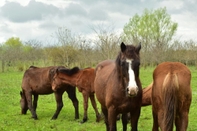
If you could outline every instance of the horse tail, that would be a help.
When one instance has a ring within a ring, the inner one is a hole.
[[[163,103],[164,109],[164,120],[163,118],[164,131],[171,131],[173,130],[173,126],[176,114],[177,101],[177,97],[178,93],[177,94],[179,87],[178,78],[176,74],[174,74],[168,73],[165,78],[163,83],[163,87],[162,89],[164,90],[162,90],[164,105]]]

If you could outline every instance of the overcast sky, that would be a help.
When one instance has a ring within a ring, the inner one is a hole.
[[[150,9],[157,9],[161,7],[166,7],[168,12],[171,16],[171,20],[178,23],[178,30],[175,36],[181,40],[187,40],[192,39],[197,42],[197,0],[0,0],[0,43],[5,42],[8,38],[13,37],[19,37],[23,41],[35,39],[42,41],[46,41],[51,39],[53,34],[57,31],[58,27],[65,27],[69,29],[72,33],[79,34],[86,36],[92,36],[93,31],[92,28],[97,26],[100,24],[107,26],[113,26],[114,30],[118,32],[122,31],[124,26],[136,13],[140,15],[142,14],[145,8]]]

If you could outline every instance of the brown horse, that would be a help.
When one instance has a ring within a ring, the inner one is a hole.
[[[21,113],[25,115],[28,109],[31,111],[32,117],[32,118],[37,119],[36,109],[37,107],[38,95],[43,95],[50,94],[54,92],[55,96],[57,105],[57,108],[55,113],[52,118],[52,119],[56,119],[58,116],[63,106],[62,97],[62,96],[65,90],[72,101],[75,109],[75,119],[78,119],[79,117],[78,104],[78,100],[76,97],[76,88],[70,85],[62,85],[62,88],[58,90],[55,91],[55,93],[52,89],[51,82],[55,73],[55,70],[58,68],[65,68],[63,67],[53,66],[40,68],[32,66],[30,68],[25,71],[22,82],[22,92],[20,92],[21,98],[20,102],[21,104]],[[32,107],[32,95],[34,96],[33,105]]]
[[[151,101],[152,91],[152,87],[153,83],[151,83],[151,84],[144,88],[143,89],[142,102],[142,106],[147,106],[151,105]]]
[[[185,131],[187,130],[188,122],[188,115],[192,97],[190,84],[191,80],[191,75],[190,71],[184,64],[177,62],[165,62],[160,64],[159,64],[154,71],[153,76],[152,98],[153,121],[153,131],[158,131],[159,126],[162,131],[173,131],[173,126],[175,121],[176,131]]]
[[[95,72],[94,68],[90,68],[80,69],[77,67],[72,68],[74,69],[57,69],[53,79],[52,86],[53,90],[55,90],[59,89],[60,85],[64,84],[68,84],[74,86],[75,86],[78,88],[79,92],[81,92],[83,96],[84,106],[84,116],[82,122],[83,123],[87,121],[88,117],[87,118],[88,102],[88,98],[90,98],[93,109],[94,108],[96,115],[96,120],[98,123],[100,119],[100,115],[97,109],[97,107],[94,94],[95,93],[94,88],[94,84]]]
[[[121,43],[121,50],[117,57],[115,61],[111,60],[106,60],[98,64],[96,68],[96,75],[94,85],[95,89],[95,93],[98,100],[100,102],[102,111],[105,117],[106,130],[109,131],[115,131],[117,130],[116,123],[117,116],[118,114],[122,114],[122,118],[123,131],[127,131],[127,113],[130,113],[131,119],[131,123],[132,131],[137,131],[138,120],[140,115],[142,98],[142,90],[141,83],[139,77],[139,71],[140,61],[139,52],[141,48],[141,44],[140,44],[136,47],[132,45],[126,45],[123,43]]]

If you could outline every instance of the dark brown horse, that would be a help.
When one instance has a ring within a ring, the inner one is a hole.
[[[58,68],[65,68],[63,67],[59,67],[55,66],[39,68],[37,67],[31,66],[30,68],[25,71],[22,82],[22,92],[20,92],[21,98],[20,102],[21,104],[21,113],[25,115],[28,109],[31,111],[32,117],[32,118],[37,119],[36,109],[37,107],[38,95],[43,95],[50,94],[54,92],[55,96],[57,105],[57,108],[55,113],[52,118],[52,119],[56,119],[58,116],[63,106],[62,97],[62,96],[65,90],[72,101],[75,109],[75,119],[78,119],[79,117],[78,104],[78,100],[76,97],[76,88],[70,85],[62,85],[62,88],[55,91],[55,93],[52,89],[51,82],[55,73],[55,70]],[[34,96],[33,105],[32,104],[32,95]]]
[[[72,68],[74,69],[57,69],[53,79],[52,88],[55,90],[59,89],[60,85],[64,84],[68,84],[74,86],[75,86],[78,88],[79,92],[81,92],[83,96],[84,106],[84,115],[82,123],[86,122],[88,118],[87,116],[88,104],[88,98],[90,98],[93,109],[94,108],[96,115],[96,121],[98,122],[100,118],[100,115],[97,109],[96,100],[95,102],[95,97],[94,92],[95,94],[94,87],[95,72],[94,68],[90,68],[80,69],[77,67]]]
[[[192,97],[190,83],[191,79],[191,75],[190,71],[184,64],[177,62],[165,62],[160,64],[159,64],[154,71],[153,76],[152,98],[153,120],[153,131],[158,131],[159,126],[162,131],[173,131],[173,126],[175,121],[176,131],[185,131],[187,130],[188,122],[188,115]]]
[[[117,130],[116,123],[117,116],[118,114],[122,114],[122,119],[123,131],[127,131],[127,113],[130,113],[131,119],[131,123],[132,131],[137,131],[138,120],[140,115],[142,98],[142,90],[141,83],[139,77],[139,71],[140,61],[139,52],[141,48],[141,44],[140,44],[136,47],[132,45],[126,45],[123,43],[121,43],[121,50],[117,57],[115,61],[111,60],[106,60],[98,64],[96,68],[96,75],[94,85],[95,89],[95,93],[98,100],[100,102],[102,111],[105,117],[106,130],[109,131],[115,131]]]

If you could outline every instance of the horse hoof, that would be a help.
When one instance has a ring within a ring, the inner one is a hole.
[[[75,119],[79,119],[79,117],[75,117]]]
[[[80,123],[82,124],[88,121],[86,120],[88,119],[83,119]]]
[[[96,119],[97,117],[96,122],[100,122],[104,117],[101,116],[103,115],[100,115],[96,117]]]
[[[51,119],[52,120],[56,120],[58,116],[59,115],[56,115],[54,114]]]
[[[51,120],[56,120],[56,118],[51,118]]]
[[[31,117],[35,120],[38,120],[38,118],[36,117]]]

